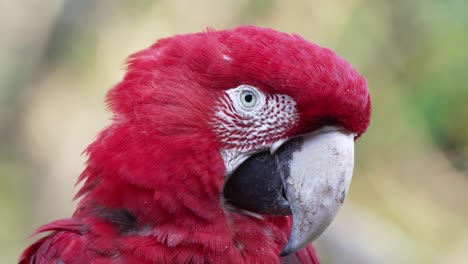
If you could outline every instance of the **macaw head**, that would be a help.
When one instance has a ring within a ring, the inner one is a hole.
[[[181,35],[161,40],[149,48],[130,57],[128,71],[123,80],[108,95],[108,102],[114,114],[114,122],[89,148],[90,164],[103,174],[116,175],[133,186],[158,190],[155,197],[174,212],[180,211],[174,201],[178,199],[197,214],[207,217],[221,206],[222,210],[235,210],[256,215],[293,215],[293,224],[289,241],[283,251],[283,255],[296,251],[319,236],[331,222],[344,200],[351,180],[354,158],[354,141],[364,133],[370,122],[371,103],[366,81],[351,65],[332,51],[309,42],[300,37],[253,26],[243,26],[231,30],[217,31],[211,30],[196,34]],[[206,212],[189,200],[202,194],[206,194],[215,205],[205,203]],[[165,200],[164,195],[174,198]]]

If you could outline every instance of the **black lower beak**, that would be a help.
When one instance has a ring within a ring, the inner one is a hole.
[[[281,255],[287,255],[303,247],[320,235],[332,221],[336,213],[342,204],[350,183],[354,159],[354,135],[341,130],[333,130],[293,139],[285,143],[273,155],[268,152],[262,152],[254,155],[242,163],[228,179],[224,188],[224,198],[227,203],[241,209],[259,214],[272,215],[293,215],[293,225],[290,239]]]
[[[274,157],[268,152],[261,152],[251,157],[241,164],[239,168],[230,176],[225,185],[224,190],[224,197],[226,202],[238,208],[259,214],[272,215],[288,215],[292,214],[289,203],[286,197],[283,181],[280,170]]]

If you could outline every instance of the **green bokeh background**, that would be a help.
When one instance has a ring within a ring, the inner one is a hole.
[[[104,101],[105,92],[122,77],[125,58],[130,54],[148,46],[159,38],[181,33],[202,31],[207,27],[221,29],[243,24],[255,24],[301,35],[314,42],[332,48],[354,65],[369,81],[374,107],[371,127],[356,146],[356,168],[349,196],[337,219],[316,243],[324,263],[468,263],[468,0],[423,0],[406,1],[336,0],[322,1],[300,0],[289,1],[247,0],[160,1],[86,0],[25,0],[0,2],[0,263],[14,263],[23,248],[32,241],[27,238],[37,226],[52,220],[70,215],[73,211],[74,182],[82,169],[86,157],[79,155],[102,128],[109,123]]]

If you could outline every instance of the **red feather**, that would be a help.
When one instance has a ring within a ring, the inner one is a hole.
[[[220,152],[222,146],[210,125],[216,101],[225,90],[243,84],[253,85],[268,93],[287,94],[296,100],[301,120],[287,134],[291,136],[309,132],[326,122],[339,124],[358,134],[362,134],[370,122],[370,101],[366,82],[347,62],[331,51],[311,43],[298,36],[252,26],[245,26],[230,30],[183,35],[161,40],[149,48],[131,56],[125,78],[108,93],[107,102],[114,113],[113,122],[87,149],[89,159],[86,168],[79,179],[85,183],[76,196],[82,198],[72,219],[58,220],[41,228],[38,232],[52,232],[28,248],[21,257],[20,263],[247,263],[274,263],[296,261],[300,263],[319,263],[313,247],[309,246],[291,257],[280,259],[279,255],[289,236],[291,224],[290,217],[267,217],[259,219],[229,211],[223,205],[222,196],[225,168]]]

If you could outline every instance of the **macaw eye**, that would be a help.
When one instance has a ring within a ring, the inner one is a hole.
[[[232,103],[235,108],[236,112],[242,115],[247,116],[256,115],[259,110],[265,105],[266,101],[266,95],[262,91],[255,87],[250,85],[243,85],[227,90],[226,92],[229,97],[229,99]]]
[[[257,102],[257,96],[254,92],[247,90],[245,90],[241,92],[240,97],[240,101],[243,107],[247,108],[251,108],[255,106]]]

